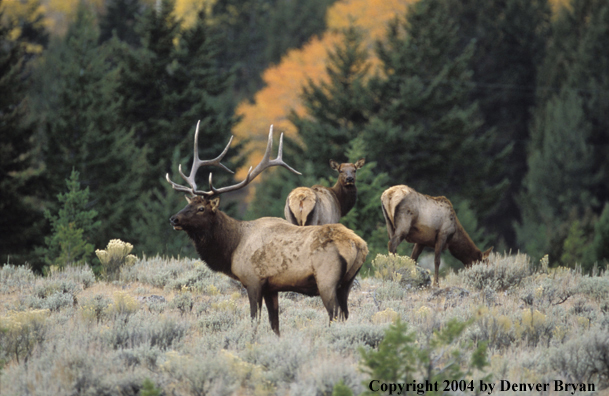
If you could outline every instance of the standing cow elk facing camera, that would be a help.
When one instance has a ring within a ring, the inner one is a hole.
[[[478,261],[487,261],[493,246],[483,253],[473,242],[459,221],[450,201],[444,197],[433,197],[418,193],[413,189],[404,185],[392,186],[383,192],[381,198],[383,214],[385,218],[389,238],[388,249],[390,253],[395,253],[399,244],[404,240],[414,244],[411,258],[416,261],[425,246],[434,248],[435,254],[434,260],[435,272],[434,285],[438,286],[440,256],[443,250],[448,249],[450,253],[467,267]]]
[[[295,173],[299,174],[282,160],[282,135],[280,140],[277,158],[270,161],[272,142],[272,126],[268,139],[267,148],[262,160],[254,169],[250,168],[244,181],[232,186],[217,188],[213,186],[211,173],[209,179],[210,191],[199,191],[194,179],[199,166],[210,165],[229,170],[220,162],[229,148],[232,138],[222,153],[213,160],[200,160],[198,156],[198,141],[199,123],[195,135],[193,163],[189,177],[183,174],[180,165],[179,172],[190,187],[176,184],[166,177],[176,191],[189,193],[192,197],[187,197],[188,205],[169,220],[175,230],[184,230],[194,244],[199,255],[212,270],[221,272],[241,282],[247,291],[252,319],[259,319],[263,298],[267,307],[272,330],[279,336],[278,291],[293,291],[312,296],[320,296],[331,321],[336,318],[347,319],[348,315],[347,302],[351,286],[367,255],[368,249],[366,243],[352,231],[339,224],[311,227],[297,227],[280,218],[267,217],[252,221],[237,221],[219,210],[219,194],[243,188],[264,170],[274,166],[282,166]]]
[[[364,157],[355,163],[344,163],[340,164],[330,159],[330,166],[339,173],[338,179],[334,186],[330,188],[315,184],[312,188],[304,187],[295,188],[288,196],[284,210],[284,217],[293,224],[301,226],[329,224],[338,223],[341,217],[345,216],[353,207],[357,201],[356,172],[366,163]]]

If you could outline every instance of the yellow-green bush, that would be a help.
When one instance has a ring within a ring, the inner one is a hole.
[[[27,362],[37,344],[44,342],[46,331],[46,320],[51,312],[47,309],[16,312],[10,312],[5,316],[0,318],[0,329],[3,329],[0,333],[0,339],[1,351],[5,351],[7,358],[15,358],[19,364],[22,359]]]
[[[419,267],[413,259],[407,256],[402,256],[391,254],[388,255],[378,254],[372,262],[374,270],[374,277],[378,279],[394,281],[406,285],[410,285],[416,287],[426,286],[430,284],[430,275],[429,270]]]
[[[124,242],[119,239],[112,239],[108,244],[106,250],[96,250],[95,252],[102,265],[102,275],[108,280],[117,280],[120,272],[123,267],[128,267],[133,265],[138,258],[130,253],[134,246],[129,243]]]

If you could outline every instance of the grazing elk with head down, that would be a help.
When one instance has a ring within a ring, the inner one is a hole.
[[[213,186],[211,173],[209,179],[210,191],[198,191],[194,176],[201,165],[213,165],[228,170],[221,162],[233,139],[216,159],[204,161],[198,158],[198,135],[199,127],[197,123],[193,163],[189,177],[183,174],[180,165],[179,172],[191,187],[179,185],[166,178],[175,190],[190,193],[192,198],[187,197],[188,205],[169,220],[175,230],[184,230],[193,242],[199,255],[212,270],[221,272],[241,282],[247,291],[252,319],[259,318],[263,298],[266,304],[272,329],[279,335],[278,291],[293,291],[313,296],[320,295],[331,321],[337,317],[345,320],[348,316],[347,302],[350,288],[366,257],[368,250],[366,243],[352,231],[339,224],[314,227],[297,227],[282,219],[266,217],[251,221],[237,221],[219,210],[219,194],[240,189],[248,184],[265,169],[274,166],[282,166],[298,174],[282,160],[282,135],[280,139],[277,159],[269,160],[272,143],[272,126],[268,139],[267,148],[262,160],[254,169],[250,168],[246,178],[238,184],[217,189]]]
[[[355,205],[357,198],[357,189],[355,185],[356,173],[365,163],[364,157],[355,163],[344,163],[340,164],[330,159],[330,166],[339,173],[338,179],[334,186],[330,188],[315,184],[312,188],[304,187],[295,188],[288,196],[284,210],[284,217],[293,224],[301,226],[329,224],[338,223],[341,217],[345,216]]]
[[[385,190],[381,197],[383,214],[385,218],[389,237],[388,249],[390,253],[395,253],[402,240],[415,244],[411,256],[416,261],[425,246],[435,248],[435,256],[434,260],[435,272],[434,286],[438,286],[438,281],[441,252],[447,248],[453,256],[461,261],[466,267],[470,267],[474,262],[487,260],[493,246],[484,252],[477,248],[459,221],[450,201],[444,197],[433,197],[418,193],[413,189],[405,185],[398,185]]]

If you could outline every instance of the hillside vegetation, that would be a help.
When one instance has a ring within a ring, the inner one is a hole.
[[[412,287],[413,262],[399,257],[378,256],[375,261],[376,276],[357,280],[349,301],[350,319],[328,325],[327,314],[318,297],[307,297],[294,293],[280,294],[281,338],[271,332],[265,308],[260,324],[250,322],[248,300],[240,284],[210,271],[203,262],[188,259],[145,258],[123,268],[117,281],[97,281],[88,266],[53,269],[47,277],[36,276],[28,267],[5,265],[0,270],[0,358],[2,362],[0,394],[59,395],[303,395],[362,394],[372,379],[400,382],[451,380],[522,383],[593,383],[597,392],[609,386],[609,274],[583,275],[575,269],[549,268],[546,256],[539,264],[523,254],[492,256],[488,266],[481,265],[441,278],[441,288]],[[525,393],[506,391],[501,395],[520,395]],[[471,392],[451,391],[447,394],[475,394]]]

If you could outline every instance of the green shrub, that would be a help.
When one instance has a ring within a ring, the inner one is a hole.
[[[33,285],[36,279],[36,276],[28,265],[18,266],[10,264],[6,264],[0,268],[0,293],[11,293],[28,289]]]
[[[488,265],[482,263],[474,265],[465,271],[461,271],[460,275],[463,279],[465,284],[478,290],[483,290],[487,287],[497,291],[503,291],[515,288],[521,285],[522,281],[533,273],[533,268],[527,255],[518,253],[517,255],[492,255]]]
[[[54,281],[70,281],[75,283],[81,285],[83,290],[92,286],[95,281],[95,275],[89,266],[67,266],[60,269],[51,267],[48,272],[46,279]]]
[[[98,294],[93,297],[82,301],[80,305],[81,314],[84,319],[89,320],[94,320],[98,323],[107,318],[109,310],[108,308],[112,305],[112,300],[107,298],[102,295]]]
[[[575,289],[575,292],[581,293],[590,297],[598,301],[605,301],[609,300],[609,271],[605,271],[603,276],[583,276]]]
[[[131,267],[124,269],[121,274],[121,280],[128,282],[132,282],[136,281],[157,287],[180,291],[202,292],[212,295],[226,292],[237,287],[241,288],[241,284],[231,279],[224,275],[213,272],[201,260],[166,258],[158,256],[153,258],[141,260]]]
[[[384,333],[383,327],[372,324],[363,324],[346,322],[345,324],[331,326],[327,336],[331,345],[338,350],[346,352],[347,351],[354,351],[361,347],[372,348],[377,348],[383,339]]]
[[[180,388],[183,394],[196,395],[207,395],[226,396],[234,394],[240,385],[239,377],[231,365],[231,362],[222,355],[212,357],[208,356],[194,357],[183,355],[177,352],[168,352],[166,361],[162,366],[163,370],[169,373],[174,378],[181,382]]]
[[[574,338],[557,348],[553,350],[550,360],[550,365],[555,371],[559,373],[571,383],[594,383],[597,387],[597,391],[609,388],[609,333],[604,330],[593,329]]]
[[[440,384],[445,380],[473,380],[474,374],[485,369],[488,364],[486,357],[486,343],[480,343],[478,347],[470,350],[469,346],[459,342],[459,338],[468,324],[452,319],[445,324],[441,330],[434,332],[433,336],[423,345],[418,344],[415,333],[408,330],[407,324],[399,321],[393,324],[386,330],[384,338],[377,350],[360,349],[361,356],[360,365],[361,369],[369,378],[362,383],[367,386],[373,380],[377,380],[381,383],[411,383],[415,381],[419,384],[427,382]],[[438,387],[438,392],[428,390],[427,395],[444,394]],[[377,394],[367,388],[363,395]]]
[[[161,394],[161,389],[157,388],[154,383],[153,381],[148,378],[147,378],[143,381],[142,385],[142,389],[140,391],[140,396],[160,396]]]
[[[132,349],[142,346],[155,347],[162,351],[169,350],[182,340],[186,333],[188,326],[185,322],[179,321],[174,318],[168,317],[158,318],[155,320],[150,320],[141,312],[122,320],[114,321],[109,331],[103,334],[107,343],[114,349]]]
[[[185,293],[180,293],[174,298],[172,302],[172,306],[178,309],[182,315],[186,314],[191,312],[193,307],[193,300],[191,292],[183,292]]]

